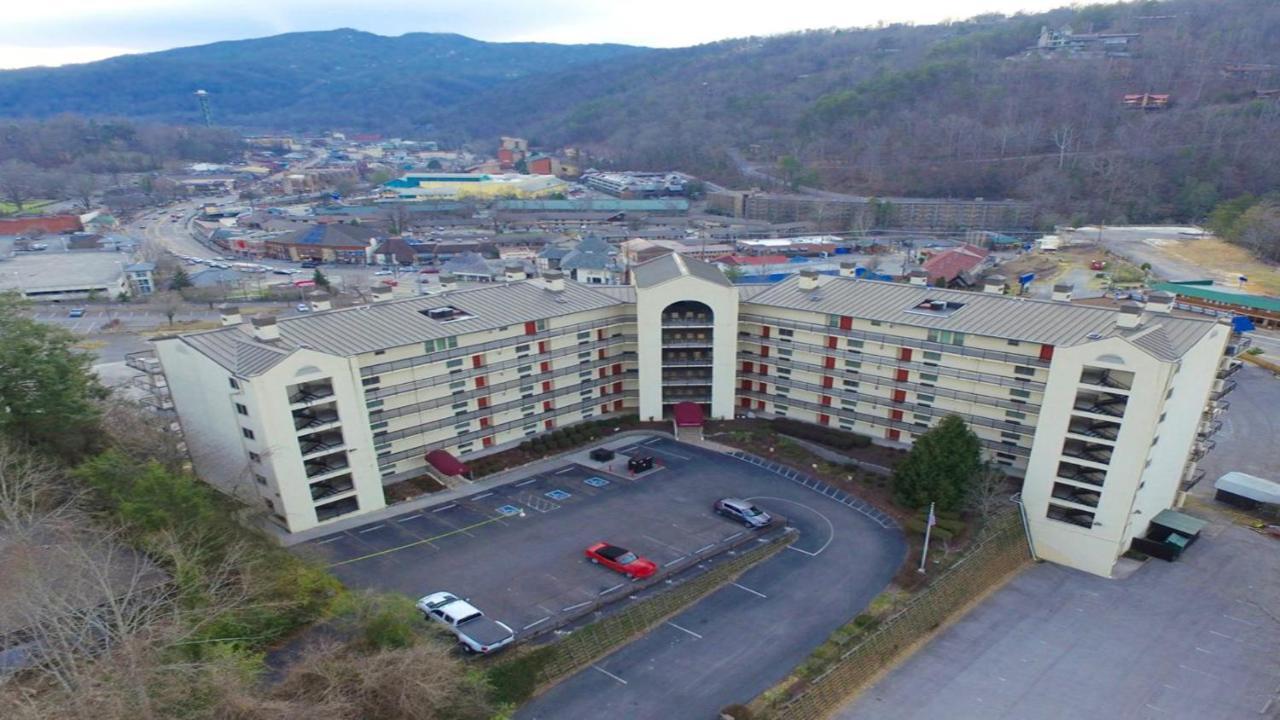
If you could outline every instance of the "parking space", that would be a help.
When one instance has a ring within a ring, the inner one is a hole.
[[[447,590],[469,598],[486,612],[525,635],[589,612],[635,585],[629,578],[586,561],[584,548],[600,540],[625,547],[658,564],[660,574],[676,572],[742,542],[750,531],[711,512],[713,502],[728,491],[723,486],[691,487],[679,466],[693,457],[661,442],[648,441],[624,448],[612,462],[595,467],[571,463],[457,501],[324,537],[298,547],[328,565],[347,585],[397,591],[416,597],[431,591]],[[629,456],[661,456],[669,459],[647,471],[632,475],[625,467]],[[790,517],[792,509],[779,507],[777,511]],[[807,535],[801,544],[813,543]]]

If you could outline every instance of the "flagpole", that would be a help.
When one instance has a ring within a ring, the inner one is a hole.
[[[922,574],[925,573],[925,565],[926,565],[931,529],[934,523],[934,503],[931,502],[928,516],[926,520],[926,527],[924,543],[922,550],[922,555],[918,572]]]

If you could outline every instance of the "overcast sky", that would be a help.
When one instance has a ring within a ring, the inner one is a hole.
[[[454,32],[489,41],[541,41],[563,43],[614,42],[661,47],[684,46],[726,38],[813,28],[867,26],[882,22],[930,23],[991,12],[1037,11],[1068,4],[1068,0],[900,0],[885,3],[862,0],[641,0],[379,0],[357,3],[346,0],[7,0],[0,26],[0,68],[85,62],[115,55],[299,31],[350,27],[386,35],[398,35],[408,32]]]

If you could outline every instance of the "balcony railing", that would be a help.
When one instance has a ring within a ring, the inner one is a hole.
[[[1236,381],[1232,380],[1218,380],[1215,388],[1211,394],[1211,400],[1216,401],[1220,400],[1235,389],[1237,385]]]
[[[295,429],[300,431],[315,429],[328,424],[338,422],[339,415],[336,409],[323,408],[318,410],[314,408],[307,411],[295,411],[293,414]]]
[[[344,454],[341,459],[337,459],[327,462],[317,462],[309,461],[304,464],[306,475],[309,479],[313,479],[350,468],[350,464],[346,459]]]
[[[326,451],[335,451],[344,447],[344,442],[341,434],[317,434],[313,436],[303,436],[299,438],[301,454],[305,457]]]
[[[1252,346],[1252,342],[1251,338],[1244,336],[1233,336],[1226,349],[1226,354],[1235,356],[1239,354]]]
[[[1123,397],[1100,395],[1094,396],[1078,394],[1073,405],[1074,410],[1118,418],[1124,415],[1127,404],[1127,399]]]
[[[765,326],[782,327],[805,330],[826,336],[832,335],[857,339],[885,344],[994,360],[1013,364],[1048,368],[1051,361],[1041,359],[1037,356],[982,349],[961,345],[947,344],[913,338],[859,330],[845,330],[820,323],[810,323],[741,313],[739,317],[740,322],[755,323]]]
[[[713,378],[709,375],[702,377],[680,378],[668,378],[664,377],[661,382],[663,387],[703,386],[709,386],[713,384]]]
[[[661,327],[712,327],[714,323],[713,318],[708,315],[702,314],[691,317],[663,314],[661,317]]]
[[[317,519],[322,522],[353,513],[359,511],[359,504],[357,499],[353,496],[349,496],[344,498],[317,505],[316,510]]]
[[[350,474],[312,483],[309,487],[311,496],[314,501],[321,500],[354,490],[354,484]]]
[[[1092,529],[1094,522],[1094,513],[1087,511],[1068,508],[1050,503],[1047,515],[1048,518],[1055,520],[1072,524],[1087,529]]]
[[[1240,370],[1244,363],[1242,361],[1232,360],[1219,370],[1216,376],[1219,379],[1225,379],[1230,377]]]
[[[1068,442],[1064,446],[1062,453],[1063,456],[1105,465],[1110,463],[1113,453],[1112,447],[1107,446]]]
[[[1104,484],[1106,473],[1105,471],[1067,463],[1060,465],[1056,474],[1058,479],[1079,483],[1101,488]]]
[[[162,373],[162,368],[154,350],[144,350],[130,353],[126,355],[126,366],[147,374],[158,374]]]
[[[1184,477],[1180,485],[1180,490],[1184,492],[1189,491],[1205,477],[1206,471],[1202,469],[1198,469]]]
[[[1115,423],[1071,423],[1068,428],[1068,433],[1075,435],[1095,438],[1107,441],[1114,442],[1118,436],[1119,428]]]
[[[1215,434],[1221,429],[1223,424],[1222,421],[1214,420],[1202,422],[1198,430],[1198,435],[1202,438],[1208,438]]]
[[[1100,501],[1100,493],[1083,489],[1060,484],[1055,484],[1052,493],[1052,497],[1058,500],[1069,502],[1092,508],[1096,508]]]
[[[304,385],[296,388],[291,391],[289,398],[290,404],[295,406],[307,404],[331,398],[334,396],[334,389],[332,384]]]
[[[713,361],[711,353],[706,353],[695,355],[673,356],[669,356],[664,353],[662,360],[662,368],[685,367],[708,367],[713,365]]]
[[[1084,370],[1080,379],[1080,384],[1103,387],[1128,392],[1131,388],[1131,382],[1125,382],[1120,379],[1117,374],[1109,371]],[[1127,372],[1126,375],[1132,375]]]

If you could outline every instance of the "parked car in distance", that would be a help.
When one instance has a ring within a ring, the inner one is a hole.
[[[514,642],[514,633],[510,627],[498,621],[489,618],[468,602],[448,592],[436,592],[420,598],[415,605],[427,619],[439,623],[455,635],[465,651],[484,654],[492,653]]]
[[[307,304],[303,303],[298,303],[296,307],[298,312],[303,313],[308,312],[310,308]]]
[[[67,315],[71,318],[79,318],[84,316],[85,312],[85,308],[72,308]]]
[[[284,269],[276,269],[272,270],[273,275],[274,274],[287,276],[293,274],[290,270]]]
[[[754,529],[768,527],[773,521],[770,515],[747,501],[736,498],[723,498],[715,502],[714,509],[716,513],[742,523],[748,527]]]
[[[315,261],[305,261],[300,264],[300,267],[309,269],[318,267],[320,265]]]
[[[393,271],[386,269],[382,269],[384,270],[379,270],[373,273],[375,277],[376,276],[388,276],[393,275]]]
[[[585,552],[586,557],[593,563],[602,565],[614,571],[628,576],[634,579],[643,579],[651,576],[657,571],[657,565],[653,562],[623,548],[603,542],[599,542],[587,548]]]

